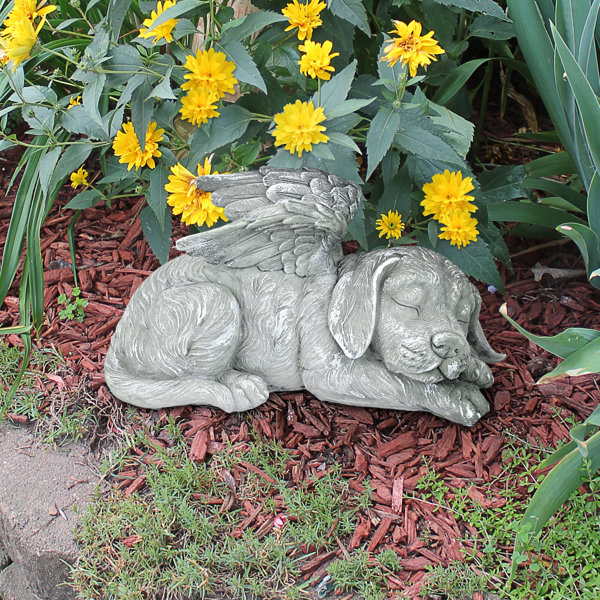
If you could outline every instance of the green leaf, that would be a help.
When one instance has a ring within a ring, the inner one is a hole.
[[[356,69],[357,61],[353,60],[350,64],[324,84],[321,89],[321,106],[323,107],[325,115],[328,116],[329,110],[334,111],[346,98],[350,90]],[[318,98],[316,92],[311,99],[316,107],[318,103]]]
[[[492,59],[487,58],[483,59],[477,59],[466,62],[462,64],[448,74],[442,82],[433,98],[434,102],[438,104],[445,105],[461,90],[472,75],[480,66]]]
[[[579,108],[588,148],[594,163],[596,171],[600,170],[600,140],[598,134],[597,125],[600,118],[600,103],[590,84],[573,55],[552,23],[551,24],[552,32],[559,56],[567,76],[567,81],[571,88]]]
[[[545,227],[554,228],[566,222],[574,221],[586,225],[584,221],[563,210],[552,207],[526,202],[509,201],[488,204],[488,216],[491,221],[501,221],[527,223],[534,225],[540,225]]]
[[[253,119],[252,113],[238,105],[232,104],[222,107],[220,117],[210,120],[191,136],[189,143],[192,150],[186,161],[187,165],[195,166],[205,156],[218,149],[239,139],[244,133]]]
[[[569,237],[578,246],[586,267],[587,275],[593,284],[594,277],[593,272],[600,267],[600,240],[596,234],[592,229],[585,225],[577,223],[564,223],[555,228],[561,233]]]
[[[151,120],[154,109],[154,99],[150,97],[151,85],[148,77],[143,84],[136,88],[132,94],[131,105],[131,118],[134,130],[141,148],[145,148],[145,143],[147,131]]]
[[[530,162],[525,165],[525,169],[528,176],[537,178],[555,176],[575,173],[576,169],[571,158],[567,152],[561,151],[541,157]]]
[[[328,7],[332,14],[351,23],[356,26],[368,36],[371,34],[369,26],[367,14],[363,3],[359,0],[328,0]]]
[[[267,88],[264,80],[252,58],[244,47],[240,42],[228,42],[218,46],[227,56],[229,60],[235,63],[236,67],[233,74],[238,80],[249,84],[255,86],[266,94]]]
[[[327,130],[327,134],[329,138],[329,144],[336,144],[347,148],[361,155],[361,151],[350,135],[337,131],[331,131]]]
[[[564,199],[579,210],[580,212],[585,213],[586,211],[587,200],[585,196],[572,187],[565,183],[550,179],[525,177],[522,182],[523,187],[527,189],[534,189],[546,191],[553,195],[558,196]]]
[[[383,107],[378,112],[372,121],[366,139],[366,145],[368,160],[368,168],[366,178],[369,179],[375,169],[388,151],[394,139],[395,134],[400,124],[400,112],[392,107]]]
[[[562,358],[565,358],[580,350],[593,341],[600,338],[600,331],[584,328],[569,328],[554,336],[537,336],[529,332],[522,327],[507,314],[507,305],[503,304],[499,309],[500,313],[521,333],[529,340],[551,353]]]
[[[140,215],[140,220],[144,234],[153,252],[163,265],[168,261],[171,244],[171,236],[172,232],[171,217],[165,202],[165,210],[167,214],[162,220],[165,226],[161,226],[161,222],[157,218],[152,208],[148,206],[143,209]]]
[[[328,120],[341,117],[352,113],[361,109],[375,101],[377,97],[373,97],[368,99],[352,99],[344,101],[335,106],[329,108],[326,115]]]
[[[575,122],[570,122],[565,112],[562,99],[557,88],[555,77],[555,52],[538,5],[534,0],[507,0],[508,7],[513,21],[520,48],[528,64],[533,66],[530,70],[533,81],[543,100],[547,110],[567,152],[577,164],[578,170],[584,181],[589,182],[591,178],[587,167],[578,160],[579,150],[574,136],[573,127],[578,126]]]
[[[486,15],[479,15],[473,22],[469,28],[468,33],[469,37],[476,37],[494,40],[507,40],[515,37],[515,31],[512,22],[502,20]]]
[[[155,168],[151,171],[150,178],[150,190],[146,195],[146,199],[153,211],[161,229],[165,229],[165,220],[166,216],[171,214],[166,210],[167,204],[167,193],[164,186],[168,183],[168,170],[160,164],[157,164]]]
[[[131,0],[111,0],[108,9],[108,20],[113,40],[117,40],[124,20],[129,10],[131,4]]]
[[[522,183],[525,176],[525,169],[521,166],[497,166],[492,170],[484,171],[477,177],[481,186],[481,194],[485,199],[486,203],[502,202],[518,198],[526,198],[527,194],[523,187]]]
[[[163,12],[153,21],[152,26],[147,30],[150,32],[160,25],[171,19],[176,18],[197,8],[201,3],[196,0],[179,0],[178,2]]]
[[[465,158],[470,148],[473,138],[475,126],[469,121],[443,106],[427,101],[426,105],[427,111],[433,111],[433,115],[429,114],[429,119],[437,125],[449,131],[443,134],[444,138],[457,152],[461,157]]]
[[[460,169],[466,169],[466,165],[464,161],[448,143],[444,140],[425,128],[426,124],[417,122],[405,122],[406,110],[401,115],[401,122],[398,131],[394,137],[394,141],[397,146],[409,153],[427,159],[434,160],[439,157],[443,157],[444,162],[454,165]]]
[[[504,11],[496,1],[492,0],[433,0],[438,4],[459,8],[474,12],[482,13],[508,22],[509,20]]]
[[[228,22],[223,27],[222,43],[239,42],[252,35],[265,27],[274,23],[287,21],[286,17],[280,13],[276,13],[271,11],[258,11]]]
[[[142,69],[143,65],[141,57],[135,46],[129,45],[119,45],[111,48],[111,57],[107,63],[107,67],[111,72],[107,77],[107,82],[109,86],[114,88],[127,82],[132,78],[132,76]]]
[[[55,167],[62,152],[62,147],[60,146],[50,150],[44,154],[39,163],[39,177],[40,187],[45,198],[46,194],[47,196],[49,184],[53,174]]]
[[[576,489],[583,483],[581,471],[583,464],[583,457],[577,450],[573,450],[560,461],[546,476],[532,498],[522,520],[519,528],[523,533],[516,537],[510,577],[513,578],[516,571],[516,557],[525,552],[528,540],[534,537],[550,519]],[[596,472],[600,467],[600,430],[590,437],[587,441],[588,454],[591,458],[589,467],[592,473]]]
[[[59,161],[53,173],[49,188],[52,192],[57,187],[62,184],[63,180],[71,173],[79,168],[87,159],[94,148],[93,143],[75,143],[67,147]]]
[[[90,82],[85,85],[83,92],[83,105],[92,119],[97,123],[101,125],[102,123],[102,117],[99,110],[99,103],[104,87],[106,80],[106,76],[104,73],[100,73]]]
[[[75,196],[65,205],[64,209],[78,210],[92,207],[100,200],[103,198],[100,192],[94,189],[89,189],[81,192]]]
[[[269,159],[268,164],[269,166],[273,166],[287,168],[298,168],[302,167],[303,160],[295,154],[292,154],[288,151],[283,148],[279,148],[276,154]]]
[[[459,249],[455,246],[451,245],[448,240],[439,240],[435,249],[450,260],[467,275],[472,276],[483,282],[494,285],[499,291],[504,292],[504,285],[494,261],[494,258],[487,244],[480,238]]]
[[[76,105],[64,112],[60,118],[59,123],[67,132],[78,134],[82,134],[94,139],[104,140],[108,139],[107,133],[103,128],[102,124],[98,124],[89,114],[88,110],[83,105]]]
[[[362,249],[368,249],[368,244],[366,235],[364,210],[363,203],[361,202],[352,221],[348,225],[347,237],[350,239],[354,239],[359,242]]]
[[[150,94],[150,98],[157,98],[171,100],[175,100],[177,99],[172,90],[170,78],[174,65],[173,59],[169,55],[165,55],[167,62],[167,66],[166,71],[160,82],[152,90]]]

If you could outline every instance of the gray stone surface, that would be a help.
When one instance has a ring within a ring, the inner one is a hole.
[[[54,450],[38,441],[28,430],[1,424],[0,429],[0,544],[4,551],[0,550],[0,565],[6,565],[0,572],[0,598],[7,600],[73,600],[77,594],[66,583],[69,579],[69,566],[78,558],[78,550],[74,540],[73,531],[78,521],[75,511],[76,506],[82,511],[88,498],[92,495],[98,481],[95,468],[97,462],[89,448],[82,444],[72,444],[64,449]]]
[[[478,320],[482,298],[462,272],[440,254],[423,248],[403,246],[342,257],[341,243],[360,202],[361,192],[353,183],[319,171],[262,167],[259,171],[198,177],[197,188],[212,192],[212,202],[224,208],[229,224],[180,239],[176,247],[186,253],[157,269],[135,292],[114,334],[105,361],[105,378],[113,394],[125,402],[151,409],[190,404],[211,404],[228,412],[252,409],[266,401],[270,392],[305,388],[321,400],[361,406],[405,410],[426,410],[460,424],[473,425],[490,407],[479,389],[492,386],[493,376],[487,364],[505,358],[491,349]]]

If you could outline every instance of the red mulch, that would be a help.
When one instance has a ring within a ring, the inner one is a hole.
[[[273,394],[268,402],[252,413],[251,426],[261,437],[277,440],[298,458],[292,474],[297,482],[321,471],[331,458],[341,462],[352,488],[359,491],[368,480],[374,489],[373,508],[360,516],[360,524],[347,546],[350,550],[367,541],[370,552],[390,545],[399,553],[404,570],[388,579],[391,589],[403,589],[411,598],[417,595],[427,566],[461,560],[465,543],[458,542],[470,525],[457,522],[452,512],[409,497],[426,469],[422,457],[453,486],[470,487],[469,496],[485,507],[502,507],[506,500],[482,488],[503,472],[502,453],[512,435],[536,446],[550,447],[567,437],[568,429],[554,415],[555,406],[563,408],[563,418],[573,413],[578,421],[588,416],[599,401],[593,375],[535,386],[535,380],[556,365],[556,359],[522,337],[497,311],[504,298],[479,284],[483,300],[481,319],[485,331],[494,348],[508,355],[504,362],[493,367],[497,385],[485,392],[493,408],[473,429],[455,425],[426,413],[414,413],[347,407],[321,402],[304,392]],[[110,337],[131,295],[146,276],[159,266],[143,237],[137,213],[143,200],[118,201],[111,210],[103,206],[85,211],[76,229],[77,264],[82,296],[89,300],[83,323],[60,320],[57,296],[64,291],[69,296],[73,283],[66,229],[73,212],[60,210],[70,194],[68,190],[52,210],[42,232],[42,252],[45,269],[45,320],[38,346],[58,345],[73,372],[67,385],[75,387],[81,377],[101,404],[112,406],[115,401],[105,385],[102,368]],[[600,296],[586,281],[585,276],[555,281],[547,275],[535,282],[531,268],[537,261],[550,267],[582,268],[575,246],[560,244],[529,252],[533,243],[508,239],[515,253],[527,250],[514,258],[514,274],[502,268],[511,315],[536,334],[555,334],[570,326],[600,328]],[[191,457],[200,462],[223,447],[224,442],[243,443],[250,439],[249,422],[208,407],[183,407],[154,414],[160,420],[168,413],[176,418],[189,440]],[[342,548],[304,564],[304,577],[317,580],[324,575],[327,561],[347,550]],[[0,326],[16,323],[18,307],[17,290],[15,286],[0,314]],[[0,199],[0,245],[4,243],[12,206],[11,198]],[[142,467],[122,474],[128,493],[144,486]],[[174,224],[174,239],[187,234],[184,226]],[[425,527],[430,531],[427,546],[418,535]],[[253,506],[247,506],[248,524],[253,520]],[[21,345],[18,336],[9,336],[9,343]],[[49,390],[61,382],[48,380]]]

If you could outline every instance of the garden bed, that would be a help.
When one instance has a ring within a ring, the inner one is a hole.
[[[59,294],[70,297],[74,283],[66,231],[73,212],[61,210],[71,192],[66,187],[42,229],[45,322],[36,343],[40,348],[57,347],[66,360],[66,371],[38,380],[45,397],[37,409],[43,413],[67,390],[78,389],[83,393],[65,405],[65,413],[79,414],[83,404],[92,405],[94,414],[84,413],[81,425],[96,441],[107,437],[136,439],[111,477],[123,496],[155,494],[146,471],[165,460],[161,453],[179,452],[180,460],[207,466],[224,453],[236,457],[229,472],[233,499],[217,494],[205,506],[222,506],[226,501],[239,518],[236,536],[245,531],[271,535],[276,517],[288,512],[276,485],[300,486],[333,473],[350,497],[372,490],[369,506],[356,509],[353,533],[335,537],[337,523],[332,523],[326,548],[303,546],[294,554],[301,581],[317,587],[325,581],[332,561],[343,559],[360,572],[357,560],[367,555],[364,574],[376,566],[383,586],[416,598],[426,581],[430,592],[446,593],[453,599],[479,585],[500,591],[505,584],[515,527],[536,478],[529,470],[545,452],[568,438],[569,426],[586,418],[598,403],[597,377],[589,376],[536,385],[535,381],[555,365],[556,359],[519,335],[497,311],[506,300],[510,315],[536,334],[553,335],[570,326],[600,328],[600,305],[586,279],[575,247],[555,240],[545,244],[507,238],[513,257],[514,272],[502,268],[507,297],[478,283],[483,302],[480,321],[495,350],[506,353],[506,361],[492,366],[496,385],[485,392],[493,410],[471,429],[452,424],[432,415],[349,407],[323,403],[304,392],[272,394],[268,402],[250,413],[229,415],[208,407],[185,407],[155,412],[134,409],[126,414],[104,385],[103,362],[112,334],[131,295],[147,275],[159,266],[142,234],[137,216],[143,199],[120,200],[110,209],[103,206],[86,210],[75,228],[77,267],[81,297],[88,301],[82,322],[60,319]],[[566,572],[551,547],[539,546],[518,578],[519,598],[528,598],[546,579],[566,596],[585,589],[589,580]],[[255,464],[240,462],[255,443],[276,441],[287,453],[277,480]],[[19,301],[15,286],[0,314],[0,326],[15,324]],[[10,195],[0,200],[0,246],[4,243],[12,206]],[[17,422],[29,421],[28,412],[17,400],[7,417]],[[398,561],[398,569],[377,562],[383,549],[392,549]],[[248,472],[262,481],[248,497],[241,492]],[[113,543],[135,545],[135,538],[124,534]],[[174,239],[187,234],[183,227],[174,223]],[[101,426],[85,427],[83,421],[93,417]],[[8,336],[9,345],[21,346],[19,336]],[[583,508],[576,502],[566,510],[577,511]]]

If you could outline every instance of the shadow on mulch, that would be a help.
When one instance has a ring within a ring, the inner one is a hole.
[[[369,552],[390,545],[398,551],[404,570],[389,578],[390,587],[416,592],[428,566],[460,560],[469,543],[459,541],[465,525],[457,522],[453,513],[407,496],[425,472],[423,457],[428,457],[430,466],[455,487],[471,486],[472,499],[486,508],[502,506],[507,500],[482,488],[503,472],[502,453],[513,436],[538,447],[550,448],[568,436],[568,430],[555,415],[558,406],[563,418],[585,419],[599,402],[595,376],[587,376],[535,386],[536,379],[556,365],[556,358],[524,339],[497,311],[506,300],[512,317],[536,334],[553,335],[572,325],[600,329],[600,305],[596,291],[586,282],[585,274],[565,279],[554,279],[546,273],[536,282],[532,268],[538,263],[551,268],[582,269],[576,247],[555,242],[543,248],[508,237],[514,257],[514,273],[501,269],[506,286],[506,298],[478,283],[483,302],[480,320],[494,349],[507,355],[505,362],[492,366],[497,384],[485,392],[493,410],[471,429],[450,423],[429,414],[358,408],[323,403],[304,392],[272,394],[268,402],[253,412],[249,422],[254,434],[280,442],[302,460],[303,468],[297,477],[306,478],[321,472],[323,464],[333,459],[341,463],[353,489],[360,490],[368,480],[374,490],[372,510],[361,517],[361,524],[348,544],[350,549],[366,542]],[[132,293],[159,264],[145,241],[137,214],[144,199],[116,202],[112,210],[102,207],[86,209],[76,227],[77,265],[81,296],[89,301],[83,322],[60,320],[57,298],[63,292],[69,297],[74,284],[66,231],[73,212],[60,210],[71,191],[66,189],[62,199],[55,204],[42,231],[45,321],[37,344],[41,347],[58,346],[71,371],[65,384],[72,388],[83,384],[104,416],[106,435],[118,437],[123,432],[123,412],[104,384],[103,362],[112,334]],[[151,420],[175,417],[190,443],[191,457],[201,462],[226,444],[250,440],[248,421],[210,407],[183,407],[146,415]],[[0,315],[0,327],[16,323],[18,306],[17,289],[15,285]],[[11,198],[0,199],[0,242],[3,246],[12,209]],[[142,466],[138,472],[129,474],[128,493],[145,486]],[[305,578],[313,578],[325,570],[327,564],[316,559],[304,571]],[[427,548],[417,535],[425,522],[432,531]],[[59,380],[49,378],[44,384],[49,394],[61,387]],[[174,222],[174,240],[187,234],[186,228]],[[8,336],[8,342],[20,346],[19,336]]]

